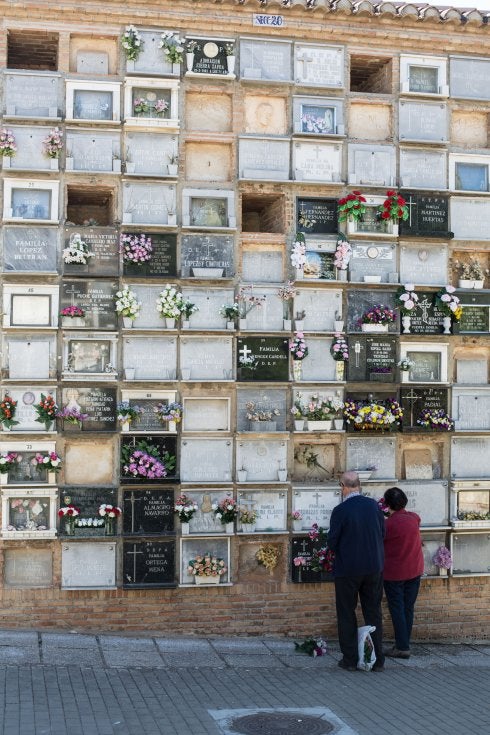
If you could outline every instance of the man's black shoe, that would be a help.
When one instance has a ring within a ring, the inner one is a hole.
[[[349,664],[343,659],[338,662],[338,666],[343,669],[347,671],[353,672],[357,671],[357,667]]]
[[[371,671],[376,672],[384,672],[385,669],[384,664],[375,663],[372,668]]]

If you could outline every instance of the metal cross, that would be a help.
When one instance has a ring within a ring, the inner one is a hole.
[[[250,350],[245,343],[242,348],[240,348],[239,352],[240,358],[241,356],[245,362],[248,358],[248,356],[253,354],[252,350]]]
[[[137,545],[135,542],[133,545],[133,551],[127,551],[126,554],[130,555],[128,556],[133,556],[133,578],[128,581],[131,581],[136,582],[136,561],[137,563],[136,556],[139,554],[144,554],[144,552],[142,551],[136,551]]]
[[[72,284],[71,288],[67,288],[66,291],[67,294],[71,296],[71,306],[74,306],[75,304],[75,292],[76,294],[75,284]]]
[[[308,549],[308,543],[304,538],[300,545],[302,549],[303,553],[306,553]]]
[[[418,306],[419,306],[422,312],[422,319],[423,323],[428,323],[428,312],[431,305],[431,303],[426,296],[424,299],[418,302]]]
[[[415,393],[412,386],[409,393],[404,396],[404,400],[409,401],[410,407],[410,426],[413,427],[414,425],[414,405],[417,399],[421,398],[423,395]]]
[[[312,494],[312,497],[316,499],[316,505],[318,508],[319,502],[320,497],[321,499],[321,494],[319,492],[315,492],[317,493]]]
[[[355,366],[356,368],[360,367],[360,359],[361,345],[359,341],[356,341],[354,345],[355,359]]]
[[[131,533],[135,533],[134,522],[135,518],[134,513],[134,506],[135,502],[134,491],[132,491],[131,494],[130,498],[131,508]]]
[[[409,211],[409,215],[408,226],[412,227],[412,207],[416,208],[417,204],[415,200],[413,200],[411,194],[408,199],[407,201],[406,199],[406,207],[407,205]]]

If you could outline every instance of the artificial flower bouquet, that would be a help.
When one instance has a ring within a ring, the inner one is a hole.
[[[88,414],[83,413],[79,408],[75,407],[69,407],[67,406],[62,409],[56,413],[56,417],[61,419],[66,422],[73,425],[77,425],[81,428],[84,421],[88,418]]]
[[[47,136],[43,140],[43,152],[48,158],[55,159],[59,158],[64,146],[63,141],[63,133],[61,129],[57,127],[50,130]]]
[[[276,417],[280,415],[280,411],[276,408],[274,408],[267,410],[262,409],[261,407],[254,402],[246,402],[246,411],[247,409],[246,417],[249,421],[256,422],[267,422],[274,421]]]
[[[76,517],[80,515],[80,509],[75,507],[75,506],[71,504],[66,506],[61,507],[58,511],[58,517],[63,518],[67,520],[72,520],[74,521]]]
[[[295,510],[290,513],[289,514],[289,518],[293,521],[299,521],[303,520],[303,516],[300,510]]]
[[[184,300],[181,307],[181,314],[184,320],[189,320],[192,315],[193,314],[199,311],[199,307],[195,304],[188,300]]]
[[[118,518],[122,514],[122,510],[120,507],[109,504],[103,504],[99,505],[98,514],[105,520],[109,519],[110,520]]]
[[[143,439],[134,445],[124,444],[121,448],[121,456],[122,474],[127,477],[134,478],[151,480],[165,478],[175,467],[175,456],[171,455],[165,451],[161,457],[158,448],[150,444]]]
[[[414,290],[414,284],[408,283],[397,290],[396,297],[396,302],[401,314],[404,316],[412,316],[417,308],[419,299]]]
[[[137,299],[136,295],[127,284],[122,289],[116,292],[115,297],[115,307],[116,313],[120,316],[135,320],[139,315],[142,303]]]
[[[121,39],[121,46],[126,56],[127,60],[133,61],[137,60],[138,57],[142,48],[142,43],[140,35],[137,30],[133,25],[127,26]]]
[[[289,350],[292,355],[293,360],[301,361],[307,357],[308,353],[308,347],[304,338],[304,333],[302,332],[296,331],[294,336],[289,342]]]
[[[233,523],[238,515],[238,508],[236,500],[230,496],[222,499],[217,503],[213,503],[213,510],[217,519],[221,521],[222,524]]]
[[[364,312],[359,320],[358,324],[372,324],[387,325],[396,321],[396,311],[382,304],[377,304]]]
[[[0,156],[10,158],[14,156],[17,151],[17,147],[14,135],[12,130],[6,128],[2,128],[0,132]]]
[[[330,400],[325,400],[315,393],[310,399],[306,405],[304,411],[304,417],[310,421],[327,421],[334,418],[336,411],[333,404]]]
[[[89,251],[86,241],[84,241],[79,233],[74,233],[70,238],[67,246],[63,250],[62,255],[64,263],[68,264],[87,265],[88,259],[94,256],[93,252]]]
[[[189,498],[185,493],[182,493],[177,499],[174,506],[174,512],[178,513],[179,519],[182,523],[188,523],[192,519],[193,515],[197,512],[199,508],[197,503]]]
[[[143,234],[138,235],[134,234],[121,233],[119,241],[119,251],[123,257],[123,261],[127,263],[142,264],[150,260],[153,249],[151,238]]]
[[[352,254],[352,248],[346,237],[341,233],[340,233],[337,238],[335,254],[334,255],[334,266],[339,270],[346,270],[350,261]]]
[[[435,298],[436,305],[443,314],[450,317],[456,321],[460,320],[462,313],[462,308],[460,304],[460,299],[454,295],[455,289],[452,285],[445,285],[440,291],[436,293]]]
[[[386,430],[395,429],[400,426],[403,415],[403,410],[400,404],[394,398],[376,402],[352,401],[346,401],[344,405],[344,417],[348,424],[355,430]]]
[[[227,568],[223,559],[206,552],[204,555],[198,555],[189,561],[187,569],[188,574],[199,577],[220,577],[226,574]]]
[[[241,286],[238,292],[237,297],[241,317],[245,318],[250,311],[255,308],[261,308],[266,300],[266,295],[259,295],[254,292],[254,284],[243,286]]]
[[[311,571],[331,573],[333,571],[333,567],[335,556],[334,552],[327,548],[327,534],[324,528],[315,523],[313,523],[308,535],[314,545],[311,559],[309,564]]]
[[[305,238],[302,233],[298,232],[296,236],[295,242],[293,244],[291,254],[291,263],[293,267],[297,270],[302,270],[307,260],[306,255],[306,247]]]
[[[135,114],[140,115],[145,113],[149,111],[149,106],[148,101],[142,97],[138,97],[133,100],[133,110]]]
[[[455,427],[455,421],[442,409],[423,409],[417,420],[417,424],[427,429],[443,431],[453,431]]]
[[[239,315],[239,306],[238,302],[234,302],[233,304],[229,305],[222,305],[219,310],[219,314],[223,317],[230,321],[234,321]]]
[[[157,310],[162,318],[175,319],[179,318],[181,314],[184,301],[182,294],[173,286],[166,284],[165,288],[160,293],[157,300]]]
[[[181,422],[182,418],[183,409],[182,405],[177,402],[171,402],[169,403],[158,403],[154,406],[153,410],[157,416],[157,417],[163,424],[171,421],[177,423]]]
[[[344,222],[348,220],[353,221],[361,221],[366,211],[366,204],[365,206],[366,199],[360,191],[354,191],[343,198],[339,199],[338,204],[338,222]]]
[[[291,409],[291,413],[293,414],[294,419],[299,420],[305,417],[306,409],[302,402],[298,393],[296,398]]]
[[[40,400],[35,406],[36,417],[35,421],[44,424],[47,431],[49,430],[56,417],[58,411],[58,407],[53,396],[50,394],[44,395],[46,394],[41,393]]]
[[[240,510],[239,518],[241,524],[250,525],[254,525],[258,518],[258,512],[254,510]]]
[[[167,61],[173,64],[178,64],[182,62],[184,50],[184,43],[176,31],[164,30],[161,35],[161,39],[158,46],[162,49]]]
[[[400,220],[406,221],[409,216],[409,209],[404,198],[395,190],[388,190],[386,194],[386,198],[382,205],[378,206],[378,215],[381,220],[391,220],[396,223]]]
[[[15,416],[18,402],[12,398],[7,394],[5,394],[3,399],[0,403],[0,423],[4,428],[9,429],[13,426],[19,424],[19,421],[15,420]]]
[[[5,454],[0,454],[0,474],[8,473],[10,467],[17,462],[18,456],[18,452],[9,452]]]
[[[136,405],[131,405],[129,400],[122,400],[117,406],[117,420],[123,423],[127,423],[136,422],[140,416],[145,410]]]
[[[85,318],[85,313],[84,309],[76,305],[72,305],[62,309],[59,315],[63,317],[76,318]]]
[[[307,637],[302,643],[294,642],[295,648],[296,651],[304,653],[313,657],[323,656],[327,654],[327,644],[325,640],[321,638]]]
[[[409,371],[411,367],[415,364],[414,360],[408,357],[403,357],[398,361],[397,366],[398,368],[399,366],[400,371],[405,372]]]
[[[39,465],[44,469],[48,471],[57,473],[61,470],[62,466],[62,459],[55,451],[51,451],[44,455],[40,453],[35,453],[35,462]]]
[[[438,567],[445,569],[450,569],[452,565],[453,561],[452,556],[450,550],[446,546],[442,545],[436,551],[432,558],[433,563]]]
[[[347,361],[349,358],[349,347],[347,341],[342,333],[336,332],[330,350],[332,356],[335,361]]]

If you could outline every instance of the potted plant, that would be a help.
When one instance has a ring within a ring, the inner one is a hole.
[[[308,347],[305,341],[303,332],[299,331],[296,331],[293,338],[289,342],[289,352],[291,353],[293,360],[293,379],[297,381],[301,380],[302,374],[302,360],[306,358],[308,354]]]
[[[437,431],[454,431],[455,423],[453,419],[442,409],[426,409],[428,408],[422,410],[417,420],[417,424],[426,429]]]
[[[235,329],[235,321],[239,314],[239,306],[238,302],[234,302],[233,304],[229,305],[222,305],[219,310],[219,314],[226,319],[226,328],[231,331]]]
[[[4,394],[4,398],[0,403],[0,424],[2,427],[3,431],[10,431],[13,426],[19,424],[19,421],[15,420],[15,416],[18,402],[12,398],[8,394]]]
[[[41,393],[40,400],[35,406],[36,417],[35,421],[44,424],[46,432],[50,430],[55,420],[58,409],[58,407],[53,396],[50,394],[44,395],[46,394]]]
[[[403,409],[397,400],[393,399],[388,399],[376,401],[346,401],[344,405],[344,417],[349,427],[356,431],[387,431],[397,429],[401,424],[401,420],[403,416]]]
[[[441,545],[436,551],[432,558],[434,565],[438,567],[440,576],[447,576],[448,572],[452,565],[453,561],[451,553],[449,549],[445,545]]]
[[[229,75],[233,75],[235,68],[235,44],[232,42],[228,42],[223,44],[223,48],[225,53],[227,65],[227,70]]]
[[[88,414],[83,413],[79,407],[73,406],[67,406],[56,413],[56,417],[63,420],[63,427],[65,431],[70,429],[83,429],[83,422],[88,418]]]
[[[144,480],[154,480],[164,478],[175,468],[176,457],[165,450],[161,456],[159,449],[145,440],[140,440],[133,445],[125,444],[121,447],[121,471],[123,476],[133,479]]]
[[[302,530],[303,526],[303,516],[300,510],[293,510],[289,515],[289,517],[292,522],[293,527],[293,531],[298,532]]]
[[[401,377],[401,382],[408,382],[409,378],[409,372],[411,368],[415,363],[411,358],[403,357],[398,361],[397,365],[400,371]]]
[[[62,320],[62,326],[68,328],[85,327],[85,313],[84,309],[76,305],[72,305],[62,309],[60,313]]]
[[[360,191],[354,191],[343,198],[339,199],[338,204],[338,222],[355,221],[361,221],[366,211],[366,207],[365,205],[366,199]]]
[[[123,35],[121,38],[121,45],[127,60],[133,62],[138,59],[142,46],[141,38],[137,30],[133,25],[127,26]]]
[[[239,518],[241,526],[242,533],[255,533],[255,528],[256,522],[258,518],[258,511],[253,510],[244,509],[246,510],[240,510]]]
[[[129,400],[122,400],[117,406],[117,419],[121,424],[122,432],[129,432],[131,423],[137,421],[144,412],[144,409],[140,408],[139,406],[130,404]]]
[[[132,291],[128,285],[125,285],[122,290],[117,291],[115,295],[115,309],[118,316],[122,317],[123,321],[123,326],[127,329],[132,328],[133,322],[139,315],[142,303],[137,300],[136,294]]]
[[[411,318],[418,306],[419,297],[414,290],[414,284],[408,283],[398,289],[395,297],[397,305],[402,316],[402,325],[404,334],[410,333]]]
[[[196,557],[188,562],[187,573],[193,577],[196,584],[219,584],[221,577],[226,574],[227,568],[223,559],[206,552],[202,555],[196,555]]]
[[[120,507],[109,504],[103,504],[99,505],[98,514],[104,519],[105,535],[114,536],[116,530],[117,518],[123,513]]]
[[[276,422],[273,418],[280,415],[280,411],[276,408],[268,409],[263,409],[260,405],[251,401],[246,403],[247,417],[249,424],[249,431],[272,432],[276,431]]]
[[[297,393],[297,397],[291,409],[294,419],[294,431],[303,431],[304,427],[304,418],[306,409],[301,402],[299,393]]]
[[[80,514],[80,509],[71,504],[66,506],[62,507],[58,510],[58,517],[64,519],[64,531],[66,535],[74,535],[75,531],[75,520]]]
[[[477,258],[470,258],[468,262],[464,263],[456,262],[455,264],[460,272],[460,276],[458,280],[458,288],[475,289],[483,289],[485,277],[489,270],[485,269]]]
[[[178,162],[179,158],[176,153],[166,154],[169,161],[168,166],[168,172],[169,176],[177,176],[178,170]]]
[[[183,329],[190,329],[190,319],[191,315],[199,311],[199,307],[195,304],[188,300],[184,300],[181,307],[182,325]]]
[[[157,300],[157,310],[165,320],[167,328],[171,329],[175,328],[175,321],[181,316],[183,302],[184,300],[182,294],[173,286],[166,284],[165,288],[160,293]]]
[[[63,140],[63,133],[61,129],[57,127],[50,130],[46,138],[43,139],[43,152],[50,160],[50,168],[57,171],[59,167],[59,158],[64,147]]]
[[[65,264],[73,264],[87,266],[90,258],[94,256],[93,252],[89,251],[87,243],[81,237],[80,233],[73,233],[70,237],[68,246],[63,249],[62,256]]]
[[[167,430],[171,432],[177,432],[177,424],[181,422],[183,409],[182,405],[176,402],[171,402],[167,404],[163,403],[158,403],[154,406],[153,410],[161,422],[167,425]]]
[[[455,264],[459,272],[458,287],[464,289],[470,289],[474,288],[474,280],[471,276],[471,270],[469,262],[460,263],[457,260]]]
[[[460,299],[454,294],[455,289],[452,285],[447,285],[435,294],[435,302],[440,311],[443,313],[443,334],[450,334],[452,320],[457,321],[461,318],[462,312],[462,307],[460,303]]]
[[[363,332],[387,332],[389,324],[396,322],[396,311],[382,304],[378,304],[365,311],[360,319],[359,318],[358,324]]]
[[[62,469],[62,461],[60,456],[55,451],[51,451],[44,455],[40,453],[36,453],[34,459],[37,464],[47,471],[47,480],[49,484],[56,484],[57,473]]]
[[[166,61],[172,64],[174,73],[178,74],[180,71],[180,65],[183,61],[184,45],[183,41],[175,31],[164,30],[161,35],[161,39],[159,43],[159,47],[162,48]]]
[[[409,209],[404,198],[395,190],[388,190],[386,194],[386,198],[382,205],[378,206],[378,216],[380,220],[390,220],[393,224],[393,234],[398,236],[398,224],[400,220],[405,221],[409,218]]]
[[[283,329],[286,331],[290,331],[292,326],[290,307],[294,299],[299,294],[292,281],[288,281],[286,285],[279,288],[277,294],[283,303]]]
[[[334,265],[337,270],[337,278],[343,281],[347,281],[347,270],[352,254],[352,248],[349,242],[343,233],[339,233],[337,237],[336,248],[334,256]]]
[[[184,492],[177,499],[174,506],[174,512],[178,514],[181,525],[181,531],[182,535],[189,535],[189,523],[192,518],[199,508],[197,503],[189,498]]]
[[[135,234],[121,233],[119,241],[119,251],[122,255],[124,263],[141,264],[148,262],[150,260],[153,249],[151,238],[143,234]]]
[[[322,398],[317,394],[312,395],[305,408],[305,417],[307,420],[308,431],[330,431],[332,428],[332,421],[335,414],[335,410],[330,400],[326,400]]]
[[[232,497],[228,496],[219,501],[218,503],[213,503],[212,507],[217,519],[220,520],[223,525],[226,534],[232,534],[234,531],[234,522],[238,515],[238,508],[236,500]]]
[[[342,333],[336,332],[330,349],[331,354],[336,364],[336,379],[339,381],[344,380],[345,367],[345,363],[349,358],[349,347],[347,341]]]
[[[8,473],[11,466],[16,462],[18,457],[18,453],[14,452],[9,452],[0,454],[0,484],[4,485],[8,483]]]
[[[296,280],[299,280],[303,278],[304,270],[304,266],[306,262],[306,246],[304,234],[297,231],[295,241],[292,247],[291,258],[291,262],[296,274]]]
[[[240,319],[240,329],[246,329],[247,325],[247,315],[255,308],[261,308],[266,300],[266,295],[257,295],[254,291],[255,286],[252,283],[251,285],[241,286],[237,295],[237,301],[239,305]]]
[[[9,168],[10,166],[11,158],[14,157],[17,151],[17,147],[13,131],[4,127],[0,131],[0,154],[3,158],[3,168]]]

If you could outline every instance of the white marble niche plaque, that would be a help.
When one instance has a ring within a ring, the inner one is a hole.
[[[350,280],[361,282],[373,277],[379,277],[379,282],[387,283],[393,281],[396,270],[396,244],[362,243],[352,243],[352,254],[349,266],[350,270]]]
[[[53,74],[13,71],[9,71],[5,76],[4,98],[5,106],[5,117],[14,117],[56,120],[60,116],[61,100],[61,87],[60,82],[61,78],[59,74]]]
[[[320,182],[329,183],[341,182],[342,178],[341,174],[342,170],[342,143],[329,143],[316,140],[303,141],[295,140],[293,143],[293,160],[294,176],[295,180]]]
[[[281,251],[267,251],[248,249],[245,247],[242,251],[242,268],[241,270],[242,280],[247,283],[271,283],[280,282],[283,277],[283,256]]]
[[[336,377],[336,364],[330,353],[331,339],[321,338],[308,338],[307,343],[309,352],[307,357],[302,360],[302,373],[301,382],[326,382],[335,381]]]
[[[226,397],[183,397],[183,409],[182,432],[210,432],[214,431],[225,432],[229,432],[231,428],[230,421],[230,398]]]
[[[147,133],[133,133],[126,133],[125,144],[126,173],[150,176],[169,176],[168,164],[178,155],[178,140],[176,135]]]
[[[188,338],[180,337],[180,376],[182,380],[223,381],[229,381],[233,379],[233,345],[232,338],[204,338],[192,337]]]
[[[490,437],[451,437],[451,477],[459,479],[484,478],[490,476]]]
[[[186,490],[184,494],[197,504],[198,509],[191,518],[189,530],[191,534],[210,534],[219,533],[223,534],[225,531],[225,525],[217,517],[214,512],[213,507],[226,497],[232,497],[232,491],[221,488],[208,488],[200,491]]]
[[[451,228],[454,233],[454,239],[471,240],[488,240],[488,223],[490,220],[490,200],[481,198],[450,197],[450,218]]]
[[[425,527],[440,526],[447,525],[449,521],[448,514],[448,482],[439,480],[433,481],[424,480],[420,482],[400,482],[399,487],[406,493],[408,500],[406,510],[417,513],[421,519],[421,526]]]
[[[245,80],[256,80],[280,82],[291,82],[291,56],[292,46],[290,41],[263,40],[240,38],[240,77]]]
[[[332,510],[340,503],[340,491],[339,487],[325,488],[312,487],[303,489],[293,488],[292,505],[292,510],[301,512],[302,516],[302,530],[309,531],[314,523],[324,528],[329,528]]]
[[[207,439],[189,438],[182,438],[180,452],[180,478],[182,483],[231,483],[233,448],[233,443],[231,439]]]
[[[58,257],[58,229],[51,227],[32,227],[12,226],[3,228],[3,272],[29,273],[56,272]]]
[[[14,126],[11,129],[15,139],[17,150],[14,156],[10,158],[3,158],[3,169],[7,167],[11,170],[50,170],[52,160],[45,155],[43,151],[43,142],[51,128],[42,127]]]
[[[148,336],[144,337],[126,337],[123,342],[123,359],[124,375],[126,380],[176,380],[177,341],[175,337]]]
[[[346,453],[346,470],[365,470],[369,467],[375,466],[378,468],[372,472],[370,479],[390,479],[395,478],[396,439],[385,437],[371,437],[369,438],[350,438],[347,440]]]
[[[399,156],[400,160],[400,182],[401,186],[414,189],[447,190],[447,175],[446,171],[447,161],[447,152],[443,150],[439,150],[418,148],[400,148]]]
[[[56,341],[55,336],[26,334],[24,335],[11,335],[4,337],[4,344],[3,367],[7,369],[7,375],[9,380],[31,380],[36,381],[56,378]]]
[[[121,82],[84,81],[66,80],[66,119],[72,121],[85,121],[93,123],[108,123],[120,121],[120,92]]]
[[[53,223],[58,221],[59,182],[38,179],[34,180],[4,179],[3,219],[14,222]]]
[[[395,147],[386,145],[349,144],[348,149],[348,184],[379,186],[393,186],[395,182],[396,156]]]
[[[447,103],[422,102],[402,99],[399,103],[399,141],[414,141],[434,143],[444,143],[448,142],[449,121]]]
[[[176,197],[175,186],[156,182],[145,183],[128,182],[123,185],[123,224],[151,225],[171,225],[170,215],[174,216],[176,212]]]
[[[119,132],[108,132],[97,130],[93,131],[68,131],[66,138],[67,159],[66,164],[67,170],[86,172],[120,173],[121,161],[120,136]]]
[[[240,511],[255,511],[258,515],[255,525],[255,532],[270,533],[286,531],[287,521],[287,493],[279,491],[265,491],[240,491],[238,494],[238,504]],[[238,527],[240,531],[244,530],[240,521],[238,521]]]
[[[490,390],[481,388],[460,388],[454,387],[452,391],[452,410],[451,415],[455,422],[455,431],[490,431]]]
[[[304,43],[296,43],[294,49],[294,76],[296,83],[305,86],[310,86],[341,89],[344,85],[344,48],[340,46],[327,46]]]
[[[290,151],[289,140],[268,138],[240,138],[239,143],[239,166],[240,178],[249,179],[274,180],[288,180],[290,169]]]
[[[308,135],[323,135],[327,136],[344,135],[345,131],[343,112],[343,100],[338,98],[331,98],[299,96],[293,97],[293,128],[295,134]]]
[[[66,589],[110,589],[116,587],[116,542],[107,543],[81,542],[74,543],[62,543],[61,567],[61,588]]]
[[[138,28],[138,32],[141,40],[140,52],[136,60],[126,60],[126,70],[129,73],[142,74],[167,75],[180,74],[180,64],[173,64],[169,62],[163,50],[160,46],[162,30],[164,29],[144,30]],[[179,32],[175,33],[179,36]]]
[[[266,297],[261,306],[255,306],[247,313],[246,320],[246,329],[259,332],[278,331],[282,331],[283,327],[283,315],[284,313],[283,302],[279,297],[277,288],[273,289],[269,287],[262,287],[256,290],[257,296]]]
[[[322,332],[325,331],[334,331],[334,320],[342,320],[342,292],[339,290],[332,290],[304,288],[299,288],[297,294],[294,299],[294,313],[305,311],[304,324],[304,331]]]
[[[447,279],[448,259],[448,251],[446,245],[438,246],[413,246],[403,245],[400,249],[400,279],[402,283],[413,283],[419,285],[438,285],[446,283]]]
[[[17,286],[5,285],[3,291],[3,327],[10,327],[47,328],[57,326],[59,306],[59,291],[57,286]]]
[[[278,471],[287,469],[287,441],[277,439],[255,440],[250,440],[237,442],[236,451],[236,466],[238,470],[245,469],[247,472],[246,482],[278,482]]]
[[[182,291],[185,301],[189,301],[198,307],[198,311],[191,315],[189,319],[189,328],[199,330],[224,329],[225,325],[223,316],[219,314],[219,310],[223,304],[232,304],[234,301],[234,293],[232,289],[209,289],[183,288]]]
[[[453,557],[452,575],[457,576],[468,576],[477,575],[481,576],[490,574],[490,535],[488,531],[480,533],[464,533],[460,532],[451,535],[451,549]]]
[[[140,127],[152,129],[157,128],[163,128],[177,131],[179,127],[178,107],[179,97],[179,81],[171,79],[127,78],[124,87],[124,118],[127,127]],[[135,111],[135,103],[140,100],[144,100],[144,109],[140,112]],[[158,103],[166,103],[166,109],[161,113],[156,112],[159,108]]]
[[[488,385],[488,361],[486,357],[472,359],[458,356],[455,360],[456,364],[456,382],[459,384],[471,384]]]
[[[36,421],[37,415],[34,407],[41,401],[41,394],[47,395],[51,394],[56,402],[56,389],[52,386],[31,386],[30,384],[29,388],[12,386],[8,387],[8,394],[17,402],[17,406],[15,418],[19,423],[13,426],[10,433],[47,433],[44,424]],[[52,428],[54,431],[55,424]],[[5,434],[4,438],[9,435]]]
[[[464,99],[483,100],[490,100],[490,93],[487,82],[490,72],[490,60],[483,58],[459,57],[450,57],[450,93],[452,97]]]

